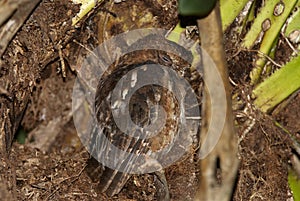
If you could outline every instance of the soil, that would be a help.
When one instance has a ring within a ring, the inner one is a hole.
[[[25,130],[28,135],[25,144],[20,144],[17,140],[13,142],[9,157],[9,175],[16,180],[16,185],[9,186],[12,194],[0,185],[0,195],[6,196],[6,200],[118,200],[126,201],[143,200],[158,200],[159,192],[158,178],[156,174],[133,175],[128,181],[119,194],[110,197],[98,190],[99,180],[90,177],[87,165],[90,155],[81,143],[73,123],[72,114],[72,92],[77,70],[85,55],[92,49],[102,42],[113,36],[125,31],[143,27],[153,27],[171,29],[178,23],[176,0],[152,0],[124,1],[117,3],[110,1],[105,1],[80,23],[76,29],[70,26],[70,19],[78,10],[78,6],[72,4],[67,0],[60,1],[44,0],[38,7],[20,30],[9,46],[2,59],[8,66],[0,68],[0,78],[5,76],[9,77],[14,66],[22,66],[18,76],[23,77],[22,84],[16,83],[16,97],[22,98],[27,94],[26,100],[17,112],[23,118],[18,131]],[[239,157],[241,161],[234,193],[233,200],[286,200],[292,196],[287,182],[288,169],[292,167],[291,158],[295,141],[300,143],[300,96],[300,92],[296,92],[286,101],[274,110],[272,114],[267,115],[260,112],[254,107],[250,98],[251,90],[249,83],[249,73],[253,67],[253,60],[257,54],[238,49],[238,44],[241,39],[235,35],[233,24],[225,34],[225,47],[230,77],[233,82],[232,87],[232,94],[239,100],[232,100],[240,104],[234,109],[239,141]],[[171,200],[192,200],[198,184],[197,176],[199,171],[197,167],[197,158],[193,150],[176,163],[165,169]],[[276,62],[284,64],[286,56],[291,52],[285,40],[279,38],[280,44]],[[10,76],[11,83],[20,79]],[[63,62],[66,68],[61,68]],[[279,122],[281,127],[274,123]],[[25,109],[24,115],[21,108]],[[67,25],[63,26],[64,21]]]

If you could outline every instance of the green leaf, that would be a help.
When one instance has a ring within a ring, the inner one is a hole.
[[[261,54],[265,55],[269,55],[272,47],[280,32],[282,27],[285,23],[288,17],[296,5],[298,0],[267,0],[261,10],[250,29],[246,35],[242,44],[246,49],[251,49],[256,43],[259,38],[263,34],[261,41],[259,50]],[[261,74],[266,61],[265,56],[256,60],[255,67],[252,71],[250,75],[251,79],[251,84],[257,84],[260,79]]]
[[[300,88],[300,55],[299,55],[280,69],[273,74],[263,82],[256,87],[253,91],[253,94],[256,98],[254,104],[264,112],[267,112],[274,108],[274,107],[298,89]]]
[[[103,1],[101,0],[96,0],[98,1],[92,0],[73,0],[73,3],[77,4],[81,4],[79,13],[74,17],[72,19],[72,26],[74,26],[85,16],[95,7],[97,3],[101,3]]]
[[[294,38],[297,37],[297,36],[293,34],[296,33],[296,31],[300,32],[300,1],[297,3],[299,4],[297,8],[293,14],[289,17],[287,25],[285,32],[285,35],[291,39],[292,39],[293,42],[298,43],[300,41],[299,34],[298,37],[299,38]],[[293,38],[292,34],[293,35],[295,36]]]
[[[243,9],[248,2],[248,0],[220,0],[220,9],[221,11],[222,25],[224,31],[235,19]]]
[[[179,0],[179,13],[184,16],[195,16],[200,17],[202,18],[207,16],[213,9],[217,1],[215,0]]]
[[[275,39],[280,32],[281,28],[295,6],[298,0],[265,0],[265,6],[261,10],[250,29],[246,35],[243,44],[242,44],[245,48],[250,49],[255,43],[261,32],[266,32],[265,33],[261,46],[260,51],[267,54],[269,49],[272,45]],[[275,12],[274,10],[280,10],[281,7],[281,14],[279,11]],[[267,28],[269,25],[269,28],[264,31],[263,27]],[[273,14],[277,12],[279,14]]]

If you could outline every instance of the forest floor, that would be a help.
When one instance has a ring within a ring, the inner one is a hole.
[[[25,131],[28,135],[25,143],[21,144],[15,139],[10,154],[11,165],[14,169],[14,175],[16,180],[15,195],[18,200],[133,200],[157,200],[156,176],[153,174],[133,175],[119,194],[111,198],[97,190],[97,179],[89,177],[87,165],[89,154],[81,143],[76,131],[72,117],[72,92],[76,73],[70,69],[78,63],[79,54],[86,54],[86,49],[90,49],[110,37],[125,31],[143,27],[157,27],[169,29],[178,23],[176,1],[161,0],[127,1],[116,4],[108,0],[82,23],[80,28],[76,28],[73,40],[61,49],[66,67],[66,77],[62,76],[61,62],[58,54],[50,60],[40,72],[40,76],[32,92],[18,133]],[[287,180],[288,171],[293,162],[291,158],[293,142],[291,136],[300,143],[300,93],[297,92],[269,115],[259,112],[253,105],[253,101],[250,97],[251,89],[249,82],[249,73],[253,66],[254,52],[239,51],[237,44],[239,40],[234,34],[234,25],[225,32],[225,48],[230,77],[232,81],[232,94],[237,95],[240,106],[233,109],[236,116],[237,133],[239,141],[239,157],[241,161],[235,188],[234,200],[287,200],[291,195]],[[39,6],[21,29],[14,40],[14,45],[9,46],[6,55],[10,52],[18,51],[16,44],[24,51],[24,44],[32,42],[31,49],[41,53],[47,44],[37,43],[37,29],[42,30],[45,34],[49,34],[53,41],[67,33],[60,32],[59,26],[74,10],[78,10],[77,6],[70,4],[67,0],[59,1],[44,0]],[[189,153],[182,159],[165,170],[171,196],[171,200],[192,200],[197,187],[198,168],[195,153]],[[284,63],[287,53],[291,51],[282,39],[282,43],[275,59],[277,63]],[[47,24],[49,12],[61,13],[62,18],[54,18]],[[4,56],[6,63],[15,63],[15,57]],[[290,133],[290,135],[274,124],[275,120]],[[19,63],[27,63],[26,57],[18,58]],[[40,65],[40,61],[36,60],[35,65]]]

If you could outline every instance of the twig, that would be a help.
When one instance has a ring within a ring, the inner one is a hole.
[[[84,170],[86,168],[87,164],[86,163],[80,171],[78,171],[80,172],[72,176],[66,178],[61,181],[57,184],[55,185],[57,186],[66,181],[72,179],[70,183],[72,183],[77,180]],[[51,196],[53,196],[59,189],[59,187],[57,187],[54,191],[47,196],[46,200],[49,200]]]
[[[299,53],[299,51],[294,47],[286,36],[282,33],[281,34],[282,36],[285,40],[289,46],[293,51],[297,56]]]

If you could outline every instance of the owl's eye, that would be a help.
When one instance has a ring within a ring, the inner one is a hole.
[[[163,64],[166,65],[171,65],[172,64],[172,60],[171,60],[170,56],[166,55],[160,55],[160,58]]]

